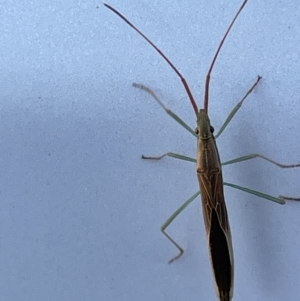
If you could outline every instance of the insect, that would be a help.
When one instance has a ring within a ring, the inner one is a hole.
[[[196,169],[200,190],[196,193],[174,212],[162,226],[161,230],[166,237],[177,247],[180,253],[169,261],[170,263],[177,259],[183,254],[184,250],[165,230],[181,211],[186,207],[201,193],[202,207],[207,239],[210,258],[215,284],[217,296],[222,301],[231,300],[233,295],[234,271],[234,261],[231,235],[229,221],[223,191],[223,184],[281,204],[285,203],[284,199],[289,199],[298,200],[300,199],[281,196],[278,198],[253,190],[240,186],[229,183],[223,182],[222,171],[221,166],[252,159],[258,157],[276,165],[282,168],[288,168],[299,167],[300,164],[288,165],[284,165],[258,154],[252,154],[228,161],[221,164],[219,155],[215,140],[224,130],[242,105],[244,101],[257,85],[261,79],[260,75],[239,103],[233,109],[216,135],[214,137],[214,129],[211,125],[208,115],[208,109],[210,76],[219,53],[226,38],[238,16],[246,4],[248,0],[245,0],[242,4],[229,26],[222,39],[213,58],[206,77],[204,101],[203,109],[199,110],[186,80],[162,51],[135,26],[119,12],[108,4],[103,4],[116,14],[144,38],[164,59],[179,77],[187,93],[197,118],[197,129],[194,131],[178,116],[170,110],[166,108],[162,101],[156,95],[153,90],[143,85],[134,83],[133,86],[143,90],[152,96],[165,111],[169,115],[190,132],[197,138],[197,158],[195,159],[171,152],[155,157],[142,156],[143,159],[159,160],[167,156],[196,163]]]

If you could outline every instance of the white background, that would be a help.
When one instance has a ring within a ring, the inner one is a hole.
[[[194,164],[167,158],[160,162],[145,162],[140,159],[141,154],[156,155],[169,151],[195,156],[196,140],[171,119],[148,94],[131,87],[133,81],[151,86],[168,106],[194,128],[196,124],[194,113],[178,77],[155,51],[126,24],[97,1],[12,1],[0,3],[0,99],[1,103],[0,210],[0,300],[108,301],[123,300],[216,300],[208,256],[199,198],[178,217],[168,230],[186,251],[180,260],[168,266],[167,261],[178,252],[160,232],[160,227],[173,211],[198,189]],[[255,152],[261,153],[283,163],[300,163],[300,100],[300,9],[297,1],[267,1],[249,0],[225,43],[212,74],[209,111],[212,124],[218,130],[230,111],[260,74],[264,78],[217,142],[222,161]],[[235,290],[233,300],[295,300],[299,297],[300,273],[300,204],[296,202],[281,206],[226,187],[225,192],[232,231],[235,259]],[[122,12],[159,46],[185,76],[200,107],[202,107],[205,75],[218,44],[242,1],[181,1],[111,0],[110,4]],[[277,196],[281,194],[300,196],[299,169],[283,170],[259,159],[224,167],[224,180]]]

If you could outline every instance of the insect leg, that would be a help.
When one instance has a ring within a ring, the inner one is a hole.
[[[196,159],[190,157],[175,153],[171,152],[169,152],[159,156],[144,156],[143,154],[141,158],[143,159],[160,160],[166,156],[172,157],[177,159],[191,162],[196,163]]]
[[[181,247],[167,234],[165,230],[180,213],[200,194],[200,191],[199,191],[196,193],[191,197],[176,210],[166,221],[161,227],[161,230],[164,235],[179,249],[179,254],[172,258],[169,262],[170,263],[177,259],[182,255],[184,251],[182,247]]]
[[[261,75],[260,77],[259,75],[256,81],[247,92],[244,97],[243,97],[241,101],[240,100],[232,110],[228,116],[224,123],[221,127],[219,131],[215,136],[216,140],[218,138],[230,122],[234,116],[241,107],[244,101],[248,96],[250,94],[251,94],[254,89],[260,80],[261,79]]]
[[[154,91],[148,87],[145,86],[141,84],[133,83],[133,87],[138,88],[143,90],[152,96],[165,111],[169,116],[170,116],[176,121],[193,135],[196,137],[197,137],[194,130],[191,129],[179,116],[174,113],[164,105],[162,101],[158,98]]]

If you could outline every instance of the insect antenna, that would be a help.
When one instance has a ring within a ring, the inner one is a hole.
[[[180,78],[183,85],[187,93],[194,110],[196,115],[198,114],[198,110],[197,105],[195,101],[188,85],[185,79],[178,70],[173,64],[159,48],[148,38],[136,27],[127,19],[119,12],[108,4],[104,3],[104,5],[116,14],[122,19],[130,26],[140,35],[160,54],[171,67],[176,73]]]
[[[208,111],[209,91],[210,77],[210,75],[214,66],[216,60],[224,42],[227,36],[236,20],[238,16],[244,7],[248,0],[245,0],[239,9],[234,18],[230,24],[221,41],[215,54],[211,64],[208,72],[206,76],[205,88],[204,103],[204,108],[207,113]]]

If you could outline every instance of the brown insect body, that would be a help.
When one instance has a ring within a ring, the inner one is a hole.
[[[197,175],[201,191],[202,207],[211,263],[215,281],[215,286],[218,296],[221,301],[231,300],[233,293],[234,271],[234,264],[233,251],[229,221],[223,191],[223,182],[220,158],[213,133],[213,128],[210,124],[209,117],[204,109],[200,109],[197,118],[197,128],[196,132],[198,136],[197,155]]]
[[[276,198],[251,189],[229,183],[223,183],[223,180],[220,159],[213,132],[208,115],[209,90],[211,73],[219,53],[226,38],[238,16],[246,4],[248,0],[244,0],[238,11],[226,31],[220,43],[214,56],[206,76],[204,100],[203,109],[198,110],[197,105],[190,90],[188,83],[172,62],[168,58],[154,43],[126,18],[119,12],[108,4],[103,4],[120,17],[151,45],[163,58],[169,65],[181,80],[189,98],[197,117],[197,126],[196,133],[178,116],[166,107],[151,89],[143,85],[134,83],[133,86],[141,89],[150,94],[165,111],[169,115],[182,126],[197,137],[197,157],[196,161],[197,173],[201,194],[202,206],[210,259],[214,276],[216,292],[220,301],[230,301],[233,295],[234,273],[234,262],[231,233],[229,222],[223,191],[223,184],[284,205],[284,199],[295,200],[300,200],[299,198],[285,197]],[[178,215],[185,208],[200,194],[197,192],[176,210],[166,221],[161,228],[162,233],[170,240],[179,251],[179,254],[170,260],[170,263],[177,259],[183,254],[184,250],[165,230]],[[300,164],[285,165],[258,154],[251,154],[236,159],[225,162],[223,165],[239,162],[259,157],[282,168],[289,168],[300,167]],[[259,75],[256,81],[247,92],[240,102],[234,107],[216,136],[217,138],[222,133],[230,121],[242,105],[243,102],[256,86],[261,78]],[[142,156],[143,159],[150,159],[159,160],[166,156],[188,161],[195,162],[194,159],[175,153],[169,152],[160,156],[150,157],[146,156]]]
[[[180,78],[189,98],[197,117],[197,128],[196,132],[198,140],[197,151],[197,175],[200,187],[205,228],[206,230],[209,252],[215,283],[216,292],[220,301],[231,301],[233,294],[234,270],[234,264],[232,242],[230,229],[223,191],[223,182],[220,159],[213,132],[213,128],[210,124],[208,113],[210,75],[220,50],[230,30],[241,11],[247,2],[247,0],[244,1],[229,26],[221,41],[212,61],[206,77],[204,101],[204,108],[199,110],[188,85],[185,79],[173,64],[157,46],[149,39],[135,26],[120,13],[109,5],[103,4],[115,13],[137,32],[163,57],[174,71]],[[177,259],[183,254],[183,250],[164,230],[179,213],[190,201],[189,199],[185,204],[180,207],[165,223],[161,228],[162,231],[171,242],[179,249],[180,253],[168,262],[172,262]],[[142,85],[134,84],[134,86],[142,89],[151,94],[167,113],[184,127],[189,128],[179,117],[167,109],[151,89]],[[145,159],[154,159],[159,160],[166,155],[173,156],[169,153],[157,157],[149,157],[141,156]],[[257,81],[248,92],[245,97],[250,93],[259,81],[260,76]],[[175,153],[175,157],[180,158]]]

